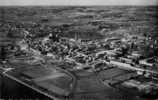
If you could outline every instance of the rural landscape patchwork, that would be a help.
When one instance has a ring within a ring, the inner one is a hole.
[[[16,99],[59,100],[154,100],[158,99],[158,22],[158,6],[0,6],[0,99]]]

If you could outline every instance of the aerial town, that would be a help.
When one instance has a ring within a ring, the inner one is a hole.
[[[158,41],[156,15],[157,7],[132,7],[127,7],[48,7],[44,8],[40,7],[12,7],[1,7],[0,36],[0,55],[1,60],[0,69],[0,87],[1,91],[0,98],[18,98],[18,97],[20,92],[21,98],[39,98],[57,100],[153,100],[158,99]],[[19,92],[15,92],[16,89]]]

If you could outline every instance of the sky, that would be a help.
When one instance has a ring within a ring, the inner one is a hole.
[[[0,0],[0,5],[158,5],[158,0]]]

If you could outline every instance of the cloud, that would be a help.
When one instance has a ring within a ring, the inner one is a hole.
[[[158,5],[158,0],[0,0],[0,5]]]

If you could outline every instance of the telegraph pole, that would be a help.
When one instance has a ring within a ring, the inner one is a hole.
[[[5,39],[6,37],[4,32],[5,31],[0,31],[0,59],[2,63],[5,58],[5,49],[4,51],[5,47]],[[0,18],[1,16],[1,23],[2,21],[1,26],[2,30],[3,30],[3,27],[5,23],[5,13],[4,8],[1,8],[1,13],[0,11],[1,15]]]
[[[0,15],[1,20],[0,21],[2,23],[2,27],[4,25],[5,21],[5,12],[4,8],[0,8],[0,13],[1,17]]]
[[[2,75],[2,71],[0,70],[0,99],[2,99],[2,92],[3,92],[3,75]],[[1,22],[0,24],[2,25],[0,27],[2,27],[3,26],[3,20],[4,18],[3,17],[4,17],[3,12],[4,12],[3,8],[0,8],[0,14],[1,16],[0,16],[0,22]],[[2,53],[1,50],[2,49],[1,37],[0,37],[0,53]],[[1,63],[0,63],[0,67],[2,67],[3,65],[1,65]],[[0,32],[0,36],[2,34],[2,32]],[[0,60],[2,60],[0,59]],[[1,56],[1,55],[0,55]],[[1,62],[1,61],[0,61]]]

